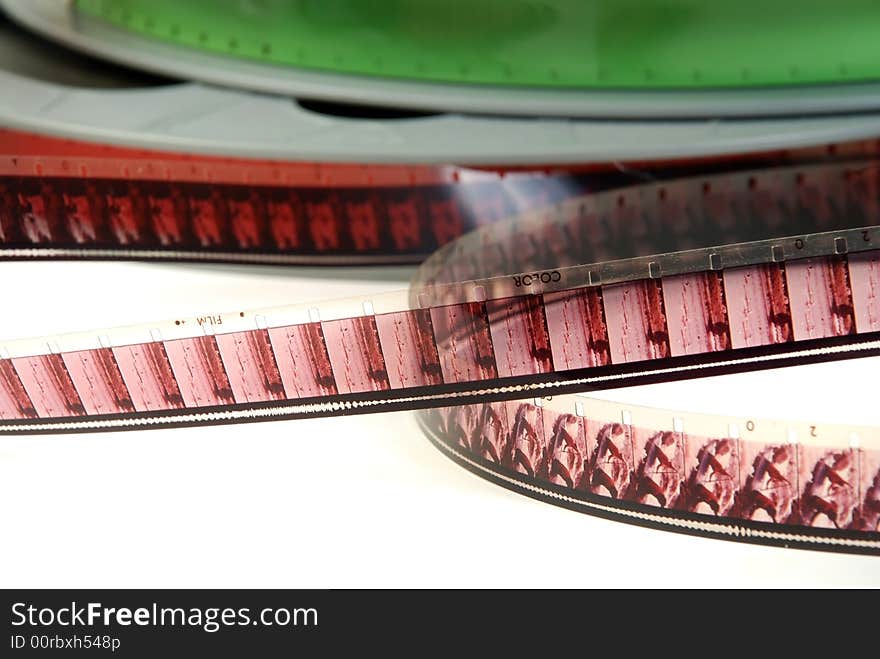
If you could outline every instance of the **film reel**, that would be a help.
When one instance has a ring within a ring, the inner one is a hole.
[[[131,0],[4,0],[2,7],[20,23],[48,37],[90,53],[147,70],[246,89],[349,102],[495,114],[621,118],[702,118],[821,114],[878,109],[875,28],[878,16],[872,2],[851,0],[842,5],[780,1],[735,7],[720,4],[640,2],[638,7],[618,2],[491,3],[389,2],[379,8],[351,0],[328,3],[228,3],[218,12],[214,2],[181,3]],[[757,12],[765,18],[757,24],[749,19]]]
[[[880,354],[880,283],[876,145],[873,115],[716,122],[618,122],[625,144],[604,123],[438,116],[364,121],[313,115],[288,101],[188,85],[97,92],[22,78],[15,64],[1,77],[8,94],[0,102],[0,257],[20,259],[82,258],[343,264],[425,261],[409,290],[362,299],[187,317],[141,326],[10,342],[0,346],[0,434],[85,432],[415,410],[430,440],[456,463],[507,488],[568,508],[651,527],[757,543],[880,554],[880,431],[874,427],[679,413],[589,398],[585,392],[620,386]],[[91,23],[56,3],[7,3],[18,18],[88,50],[94,46]],[[873,108],[870,94],[852,93],[833,109]],[[791,95],[761,94],[771,112],[790,109]],[[798,88],[806,112],[832,106]],[[262,123],[236,134],[228,129],[258,112]],[[651,113],[675,114],[651,91]],[[590,112],[627,96],[613,95],[584,106]],[[758,106],[738,95],[732,115]],[[111,46],[123,32],[104,26]],[[277,138],[296,135],[295,148]]]

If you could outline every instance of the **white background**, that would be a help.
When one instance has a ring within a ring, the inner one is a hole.
[[[421,435],[411,413],[89,435],[0,437],[0,587],[324,587],[787,586],[880,586],[880,559],[764,547],[686,536],[597,519],[537,502],[484,481],[450,462]],[[411,268],[321,269],[115,263],[0,263],[0,344],[9,339],[254,307],[360,295],[405,288]],[[607,392],[607,398],[682,410],[790,418],[809,416],[814,421],[880,424],[877,390],[878,358]]]

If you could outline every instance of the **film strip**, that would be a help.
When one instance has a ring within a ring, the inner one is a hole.
[[[263,162],[214,157],[189,158],[173,154],[86,145],[0,129],[0,137],[10,154],[0,166],[0,244],[6,258],[32,258],[37,255],[114,258],[123,255],[148,258],[290,263],[361,263],[418,262],[437,248],[479,226],[580,193],[584,188],[617,185],[634,177],[625,173],[589,171],[597,167],[536,168],[504,173],[451,166],[417,166]]]
[[[3,258],[135,258],[262,263],[417,263],[442,246],[482,226],[591,193],[620,188],[646,180],[679,177],[699,172],[745,170],[771,162],[777,164],[874,157],[879,143],[867,139],[829,147],[780,150],[719,158],[637,162],[626,165],[591,163],[556,166],[482,167],[270,161],[162,152],[96,144],[0,129],[0,142],[6,155],[0,162],[0,248]],[[688,241],[694,230],[714,232],[713,224],[700,214],[701,227],[665,220],[662,232],[642,225],[643,241],[657,240],[647,253],[674,251]],[[622,256],[614,248],[625,240],[625,233],[582,235],[579,242],[609,260]],[[631,222],[637,207],[630,205],[606,214]]]
[[[24,147],[4,160],[2,220],[5,253],[15,258],[103,257],[188,258],[222,244],[215,257],[248,252],[246,237],[275,235],[277,224],[297,217],[312,239],[299,245],[314,255],[327,213],[308,207],[314,178],[329,175],[342,208],[349,190],[376,195],[387,210],[404,188],[431,198],[444,180],[456,198],[493,209],[442,241],[429,236],[420,248],[446,243],[425,262],[409,290],[358,300],[181,318],[142,326],[6,343],[0,354],[0,434],[99,431],[418,409],[431,439],[457,462],[508,487],[579,510],[678,531],[758,542],[868,553],[880,552],[877,522],[880,469],[880,429],[789,424],[652,411],[583,398],[589,390],[791,364],[880,355],[880,171],[871,142],[798,153],[794,164],[755,156],[760,165],[721,164],[717,173],[687,176],[686,164],[660,174],[569,169],[516,172],[524,199],[497,195],[510,172],[426,168],[289,165],[168,156],[162,161],[68,143],[81,156],[27,154]],[[350,231],[369,213],[340,216],[335,223]],[[285,190],[286,212],[267,210],[277,190]],[[431,228],[438,218],[420,206],[410,214]],[[46,147],[41,138],[24,137],[34,152]],[[186,235],[191,243],[160,238]]]

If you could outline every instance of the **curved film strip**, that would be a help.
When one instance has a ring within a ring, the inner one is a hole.
[[[564,396],[529,401],[493,402],[419,412],[422,426],[432,442],[458,464],[503,486],[553,504],[615,520],[697,535],[778,545],[876,554],[880,516],[880,453],[877,449],[878,429],[782,423],[756,419],[735,419],[688,414],[680,415],[577,396]]]
[[[88,257],[197,258],[260,260],[282,226],[298,226],[308,241],[286,244],[314,256],[334,234],[327,226],[359,231],[336,256],[351,257],[361,245],[379,259],[396,256],[392,207],[407,193],[424,197],[408,214],[417,227],[457,216],[425,191],[433,185],[456,200],[459,217],[482,205],[490,209],[469,224],[453,222],[443,241],[420,229],[412,243],[424,251],[446,243],[423,264],[409,290],[363,299],[184,318],[141,326],[11,342],[0,352],[0,433],[80,432],[418,409],[432,441],[465,466],[516,490],[573,508],[651,526],[750,541],[871,553],[880,551],[877,521],[880,430],[710,418],[644,410],[583,399],[589,390],[791,364],[880,354],[880,170],[872,142],[716,163],[715,172],[689,176],[687,163],[612,173],[597,168],[507,172],[470,170],[426,168],[293,165],[168,156],[161,163],[147,156],[5,133],[18,152],[5,158],[1,215],[6,254],[16,258]],[[383,212],[354,211],[347,190],[374,196]],[[329,188],[339,201],[322,202],[309,196]],[[52,145],[80,153],[38,155]],[[518,182],[510,196],[498,194],[511,179]],[[364,238],[392,233],[387,244]],[[320,204],[348,212],[341,218]]]

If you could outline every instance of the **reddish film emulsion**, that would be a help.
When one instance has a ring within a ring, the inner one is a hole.
[[[448,383],[458,383],[485,380],[497,378],[498,374],[485,303],[473,302],[432,308],[430,313],[444,381]]]
[[[454,444],[489,462],[511,469],[514,463],[513,446],[513,437],[510,431],[510,415],[512,411],[506,403],[483,403],[478,405],[438,408],[425,413],[433,428],[442,435],[451,439]]]
[[[813,339],[852,334],[856,332],[853,298],[846,261],[838,256],[799,260],[788,263],[785,270],[787,289],[790,300],[792,327],[795,340]]]
[[[275,248],[283,251],[301,248],[303,241],[304,211],[301,203],[297,197],[286,190],[269,190],[264,192],[262,196],[266,199],[266,210],[269,227],[269,235]]]
[[[274,355],[267,330],[254,330],[250,331],[216,335],[216,341],[236,403],[242,403],[285,399],[286,395],[283,382]]]
[[[442,246],[452,241],[466,232],[467,225],[463,212],[454,199],[448,198],[439,198],[428,202],[428,211],[432,220],[431,227],[433,238],[438,246]]]
[[[545,421],[543,408],[530,403],[520,403],[515,406],[509,419],[511,426],[511,435],[513,455],[513,470],[534,478],[547,478],[550,462],[549,452],[551,440]],[[510,412],[512,406],[506,406]]]
[[[545,410],[545,423],[551,423],[551,439],[548,456],[547,480],[556,485],[567,487],[574,490],[585,489],[586,468],[589,457],[587,438],[587,430],[582,419],[576,415],[552,413]]]
[[[112,351],[133,405],[137,411],[141,412],[183,408],[185,404],[177,380],[173,371],[164,345],[160,341],[126,346],[114,347]]]
[[[303,324],[268,329],[270,339],[286,394],[289,399],[329,396],[337,393],[336,381],[320,322]]]
[[[228,212],[218,189],[205,185],[194,188],[189,199],[189,216],[193,232],[200,248],[218,248],[227,244]]]
[[[60,230],[58,223],[54,200],[54,193],[50,185],[41,185],[33,180],[23,184],[21,190],[18,194],[17,206],[20,230],[26,242],[37,245],[59,239]]]
[[[589,479],[587,488],[590,493],[615,499],[624,498],[633,481],[635,465],[635,459],[632,440],[632,428],[619,423],[607,423],[602,426],[596,434],[587,468]]]
[[[234,395],[220,355],[215,336],[203,336],[194,338],[164,341],[166,352],[180,390],[183,400],[187,407],[197,407],[223,405],[229,405],[235,403]]]
[[[660,187],[648,209],[648,216],[654,223],[651,230],[666,236],[682,236],[683,242],[677,249],[688,249],[696,246],[695,236],[686,231],[681,231],[694,219],[688,215],[698,215],[691,210],[693,206],[698,207],[699,202],[693,203],[701,198],[695,181],[689,185],[684,184]]]
[[[81,181],[72,181],[62,188],[62,198],[64,206],[68,232],[75,242],[80,245],[102,242],[104,234],[104,222],[106,215],[106,204],[102,203],[92,185]]]
[[[331,251],[341,249],[343,241],[341,221],[338,210],[338,202],[332,196],[325,200],[305,202],[304,206],[308,220],[309,233],[312,243],[318,251]]]
[[[152,242],[147,235],[147,229],[149,218],[149,203],[142,197],[140,188],[134,184],[121,181],[117,181],[109,184],[106,196],[106,210],[108,227],[118,245],[129,247],[140,245],[148,246]]]
[[[682,433],[673,431],[658,431],[635,427],[631,431],[636,467],[625,498],[640,503],[666,508],[672,508],[678,499],[683,481],[684,467],[685,440]]]
[[[430,311],[426,309],[376,315],[375,320],[386,370],[391,389],[401,389],[411,387],[437,385],[443,382],[442,369],[434,337]]]
[[[685,436],[684,476],[679,496],[674,507],[685,511],[723,517],[729,515],[735,503],[735,498],[740,488],[740,468],[739,445],[736,439],[728,438],[708,438],[689,434]]]
[[[821,446],[753,441],[723,437],[706,437],[669,429],[630,426],[590,419],[588,402],[584,417],[562,413],[520,400],[440,408],[423,412],[435,434],[444,441],[503,472],[515,474],[534,483],[545,483],[580,493],[717,518],[742,519],[776,524],[870,531],[880,530],[880,452],[854,448],[826,448]]]
[[[856,253],[848,255],[849,279],[852,293],[856,330],[861,333],[875,331],[880,331],[880,252],[876,251]]]
[[[39,356],[15,358],[11,360],[22,384],[40,418],[79,416],[87,413],[85,408],[62,358],[59,354],[48,354]]]
[[[381,247],[381,238],[380,233],[381,227],[378,212],[378,204],[373,200],[368,199],[364,200],[353,200],[346,202],[344,206],[347,222],[354,246],[357,251],[365,251],[376,250]]]
[[[386,201],[386,206],[389,222],[388,231],[397,250],[404,251],[417,249],[423,244],[422,223],[419,208],[419,201],[417,195],[411,194],[402,199]]]
[[[522,296],[520,297],[492,300],[486,303],[490,330],[499,377],[505,377],[550,372],[554,370],[549,334],[541,296]]]
[[[631,283],[603,286],[602,291],[612,362],[616,364],[645,360],[660,359],[670,356],[669,338],[663,299],[663,292],[661,282],[653,279],[636,281]]]
[[[330,360],[335,378],[337,392],[341,394],[386,390],[391,389],[375,319],[373,316],[358,317],[321,323]]]
[[[670,354],[676,356],[722,351],[731,348],[731,338],[721,272],[707,272],[701,273],[668,277],[661,280],[668,331]]]
[[[481,431],[481,423],[484,418],[485,407],[478,405],[466,405],[455,407],[441,408],[441,414],[440,425],[446,437],[453,445],[475,454],[479,455],[480,443],[476,440]],[[510,437],[509,433],[505,437],[506,441]]]
[[[853,528],[865,531],[880,531],[880,451],[867,451],[862,449],[858,451],[859,465],[859,493],[860,505],[854,516]]]
[[[131,412],[135,409],[132,399],[112,351],[106,347],[100,349],[79,351],[64,353],[62,357],[87,414],[109,414]]]
[[[515,411],[512,404],[485,403],[482,407],[478,424],[472,434],[470,445],[473,452],[489,462],[509,468],[513,467],[515,459],[513,435],[511,431],[511,420]]]
[[[19,213],[17,195],[13,190],[10,182],[0,179],[0,243],[4,244],[9,243],[22,242],[23,238],[20,235]]]
[[[741,348],[783,343],[794,340],[791,313],[783,266],[775,263],[727,270],[723,271],[724,285],[731,336],[732,348]]]
[[[262,196],[256,190],[244,188],[238,188],[231,191],[226,201],[230,228],[233,237],[238,247],[243,250],[257,249],[266,241],[265,237],[267,220],[266,204]]]
[[[577,290],[543,294],[545,312],[552,353],[552,361],[558,371],[569,370],[608,365],[611,361],[610,348],[601,291],[597,288],[585,288]]]
[[[851,448],[831,450],[827,448],[801,445],[798,454],[800,492],[798,501],[789,522],[807,526],[827,528],[851,528],[860,503],[859,498],[859,468],[857,451]]]
[[[736,203],[730,202],[738,196],[735,182],[729,179],[717,179],[710,181],[705,181],[699,184],[699,192],[695,191],[692,198],[694,209],[688,216],[689,221],[686,225],[688,233],[695,236],[700,235],[704,236],[708,233],[719,244],[725,244],[736,238],[743,213]]]
[[[157,243],[163,247],[183,247],[190,242],[190,229],[188,203],[177,186],[165,183],[152,183],[146,191],[149,220],[149,225]]]
[[[731,516],[751,520],[778,523],[786,523],[796,509],[796,505],[799,492],[799,474],[796,445],[787,443],[765,444],[757,442],[743,441],[740,465],[740,472],[743,480]]]
[[[796,176],[796,182],[794,202],[800,214],[809,214],[813,221],[816,231],[826,230],[832,226],[835,220],[841,216],[846,194],[844,176],[826,177],[812,176],[801,173]]]
[[[10,359],[0,359],[0,418],[7,419],[37,418],[38,413],[25,389]]]
[[[741,220],[753,224],[759,224],[772,230],[774,235],[786,235],[784,228],[788,223],[793,214],[790,207],[791,196],[788,192],[788,186],[779,172],[772,170],[761,176],[750,176],[746,181],[748,193],[740,197],[742,209]]]
[[[880,171],[875,167],[863,167],[849,170],[845,172],[846,183],[843,197],[846,214],[860,224],[873,224],[880,213]]]

